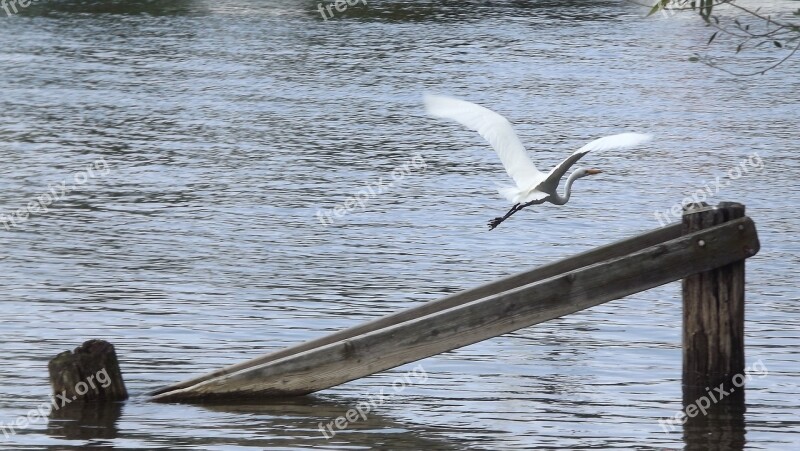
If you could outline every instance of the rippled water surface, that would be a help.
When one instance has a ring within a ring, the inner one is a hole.
[[[675,283],[305,397],[284,402],[202,406],[150,403],[143,396],[146,391],[659,226],[654,212],[665,210],[756,154],[764,166],[728,183],[710,201],[742,201],[757,224],[763,249],[747,263],[747,362],[761,361],[769,373],[748,383],[744,432],[749,449],[796,449],[800,441],[798,258],[800,251],[798,126],[800,90],[797,61],[760,77],[738,78],[687,60],[708,38],[709,30],[692,14],[642,19],[644,10],[622,1],[372,1],[323,21],[314,1],[255,1],[96,2],[84,1],[40,2],[11,17],[0,16],[6,40],[0,50],[0,213],[8,215],[52,189],[65,191],[49,209],[0,231],[1,345],[0,420],[7,425],[48,399],[47,360],[89,338],[105,338],[116,346],[132,400],[99,413],[43,419],[3,439],[2,449],[299,449],[384,449],[683,448],[683,430],[665,433],[657,422],[681,409],[681,287]],[[590,155],[585,163],[604,170],[604,175],[578,182],[568,205],[530,207],[490,233],[484,223],[509,208],[493,189],[506,178],[497,158],[479,136],[454,124],[426,117],[420,105],[422,92],[450,93],[487,105],[508,116],[545,168],[592,138],[627,130],[650,132],[658,138],[637,150]],[[368,416],[326,441],[318,428],[383,389],[392,395]],[[317,214],[344,204],[354,193],[378,183],[393,184],[326,227]],[[392,381],[420,363],[427,377],[394,394]],[[735,63],[758,65],[779,50],[743,54]],[[396,181],[391,172],[416,157],[425,163]],[[794,2],[764,2],[776,11],[785,11]],[[723,41],[716,50],[733,55],[733,47]]]

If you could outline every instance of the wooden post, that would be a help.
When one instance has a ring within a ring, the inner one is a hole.
[[[686,417],[683,436],[688,449],[742,449],[745,442],[744,416],[745,410],[744,384],[745,378],[744,326],[745,261],[742,259],[711,270],[694,274],[683,279],[683,404]],[[743,217],[745,212],[744,205],[723,201],[715,208],[702,203],[689,205],[684,209],[683,234],[690,233]],[[748,256],[754,255],[760,246],[756,240],[756,245],[743,249]],[[698,242],[699,247],[709,244]]]
[[[59,354],[49,362],[48,367],[52,389],[58,403],[63,406],[73,401],[115,401],[124,400],[128,397],[113,345],[103,340],[88,340],[73,351],[66,351]]]
[[[721,267],[686,277],[683,281],[683,384],[692,387],[711,387],[730,380],[733,376],[744,372],[744,259]],[[686,207],[683,219],[683,234],[687,234],[745,216],[745,207],[739,203],[722,202],[715,208],[702,204],[692,204]],[[754,254],[758,249],[744,249],[747,254]],[[710,243],[698,242],[698,246],[706,246]]]

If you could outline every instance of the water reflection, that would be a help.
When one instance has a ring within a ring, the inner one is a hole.
[[[118,422],[123,413],[124,402],[104,403],[84,402],[79,399],[56,409],[52,409],[49,417],[46,434],[52,437],[72,440],[93,441],[98,447],[109,446],[119,435]]]
[[[447,428],[428,427],[424,425],[404,423],[379,412],[369,412],[364,420],[361,416],[341,430],[332,425],[335,435],[331,436],[329,430],[323,434],[326,425],[345,415],[347,411],[354,408],[355,403],[345,398],[309,396],[268,402],[239,403],[235,404],[213,403],[201,404],[202,408],[213,412],[233,414],[238,417],[261,418],[259,422],[246,424],[246,429],[251,433],[259,431],[270,436],[268,441],[262,441],[262,446],[276,446],[283,444],[294,446],[323,446],[340,449],[344,447],[359,449],[372,449],[376,447],[383,447],[387,449],[429,449],[444,450],[471,449],[471,447],[454,443],[446,438]],[[376,440],[376,433],[386,434]],[[243,446],[249,441],[242,441]]]
[[[348,19],[387,22],[437,22],[472,21],[488,14],[506,14],[510,16],[534,15],[556,21],[572,22],[577,21],[595,21],[615,18],[625,14],[624,10],[613,11],[608,4],[617,2],[606,2],[593,0],[547,1],[524,1],[490,2],[474,0],[450,0],[406,1],[400,0],[368,1],[365,7],[360,0],[355,4],[338,11],[332,6],[329,13],[326,5],[335,5],[335,0],[306,0],[304,9],[310,17],[325,21],[318,8],[321,4],[328,20],[341,20]]]
[[[32,1],[28,7],[18,6],[20,15],[27,16],[46,16],[63,13],[72,14],[116,14],[120,15],[143,14],[154,16],[169,16],[173,15],[196,14],[203,11],[203,2],[196,0],[178,0],[164,1],[142,0],[51,0],[47,1]]]
[[[746,410],[745,397],[745,387],[737,389],[729,385],[725,390],[728,395],[720,399],[704,412],[695,413],[698,401],[702,397],[708,398],[708,390],[704,387],[694,387],[684,386],[683,403],[685,413],[691,414],[683,426],[683,439],[686,445],[684,449],[688,451],[713,450],[743,450],[746,443],[746,431],[745,414]]]

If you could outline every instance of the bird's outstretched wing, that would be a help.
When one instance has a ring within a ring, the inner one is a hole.
[[[567,171],[572,166],[581,158],[588,153],[592,151],[599,151],[624,148],[630,148],[648,141],[652,139],[652,136],[648,134],[630,133],[623,133],[604,137],[594,140],[580,148],[555,167],[547,174],[545,184],[555,181],[556,187],[559,181]]]
[[[424,100],[427,113],[435,117],[453,120],[480,134],[494,148],[507,172],[519,188],[529,188],[538,184],[545,178],[545,174],[538,170],[531,160],[509,121],[501,115],[479,105],[462,100],[444,96],[425,95]]]

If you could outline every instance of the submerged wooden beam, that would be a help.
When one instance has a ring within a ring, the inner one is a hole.
[[[500,279],[475,288],[463,291],[395,313],[331,334],[243,362],[220,369],[192,379],[158,389],[149,394],[155,395],[192,386],[202,382],[316,348],[441,311],[476,300],[548,278],[559,274],[595,264],[607,260],[617,258],[642,249],[677,238],[681,235],[681,223],[676,223],[593,249],[562,260]]]
[[[306,394],[385,370],[575,312],[752,256],[759,248],[755,225],[748,217],[682,236],[620,257],[570,271],[557,273],[548,278],[400,323],[318,347],[198,383],[192,386],[158,394],[152,398],[158,401],[176,401],[220,397],[288,396]]]

